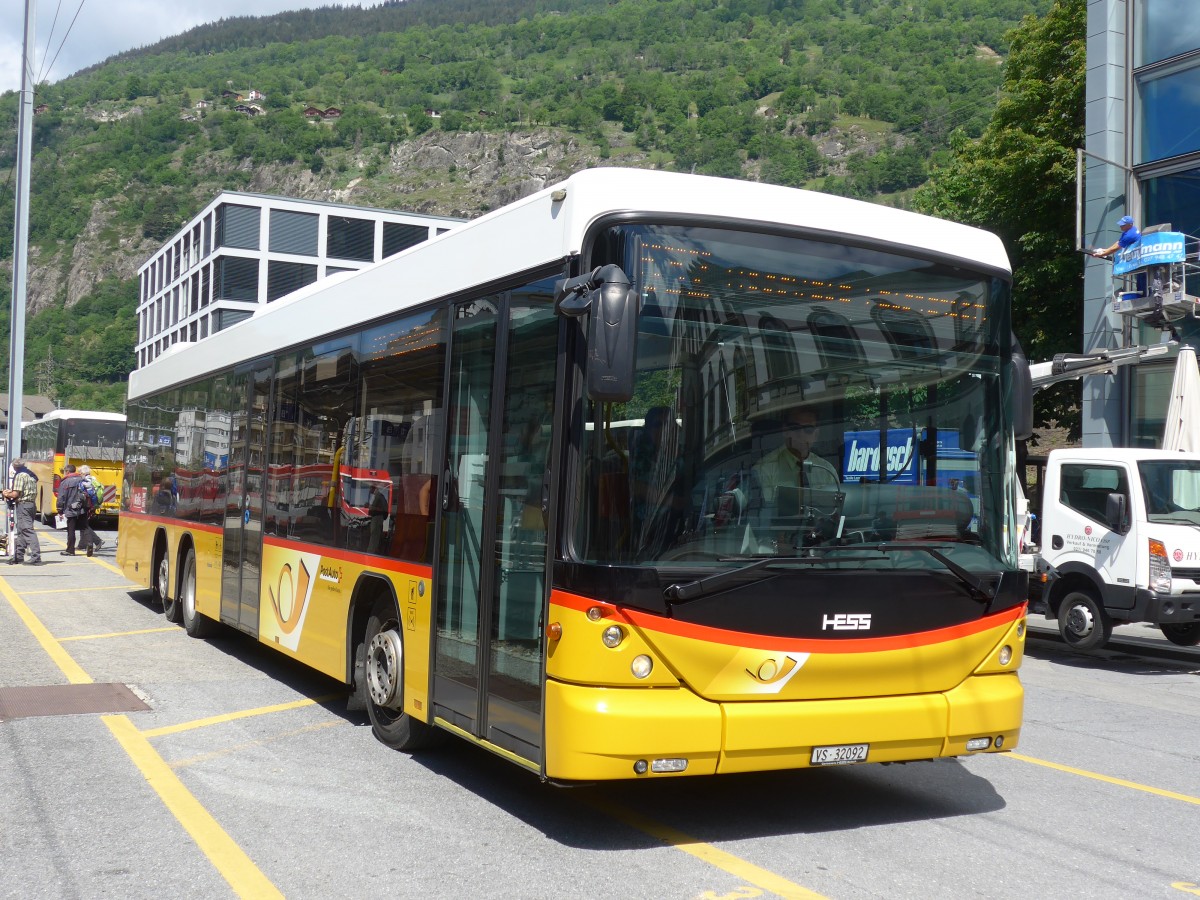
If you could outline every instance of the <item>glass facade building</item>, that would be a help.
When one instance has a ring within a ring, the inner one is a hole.
[[[1195,0],[1088,0],[1085,169],[1082,238],[1087,246],[1108,246],[1117,239],[1117,218],[1129,214],[1143,228],[1158,225],[1196,237],[1200,234],[1200,4]],[[1085,446],[1159,446],[1174,364],[1170,362],[1122,369],[1118,377],[1101,376],[1085,379],[1083,394],[1083,434]],[[1159,342],[1161,332],[1112,312],[1111,263],[1089,259],[1085,271],[1084,351]],[[1175,324],[1180,340],[1200,347],[1200,319],[1186,317]]]
[[[328,275],[361,269],[444,232],[464,220],[238,192],[222,192],[139,269],[138,335],[135,351],[137,367],[144,366],[177,342],[202,340],[252,315],[257,307],[277,300]]]

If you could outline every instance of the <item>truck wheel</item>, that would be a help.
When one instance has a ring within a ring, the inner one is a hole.
[[[1092,594],[1081,591],[1073,591],[1064,598],[1058,612],[1058,622],[1060,633],[1067,644],[1073,648],[1085,652],[1097,650],[1110,640],[1113,625],[1110,617]]]
[[[1165,637],[1174,644],[1182,646],[1192,646],[1200,644],[1200,622],[1185,624],[1161,624],[1160,628]]]

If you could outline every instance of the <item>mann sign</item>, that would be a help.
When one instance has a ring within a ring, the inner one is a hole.
[[[887,435],[887,447],[883,454],[886,470],[882,477],[891,483],[910,484],[925,483],[919,452],[920,433],[909,429],[890,429]],[[880,431],[847,431],[844,436],[844,444],[842,481],[847,482],[878,481],[881,475],[880,464],[881,450]],[[936,484],[949,487],[951,479],[955,479],[969,492],[974,494],[977,474],[977,463],[974,453],[959,448],[959,436],[957,430],[939,430],[937,434],[937,457]]]

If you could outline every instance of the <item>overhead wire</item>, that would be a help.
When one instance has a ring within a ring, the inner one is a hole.
[[[45,74],[48,76],[72,31],[75,24],[87,0],[80,0],[79,6],[63,38],[58,47],[53,58],[45,68]]]
[[[55,12],[47,38],[46,43],[46,47],[43,53],[43,63],[48,57],[51,43],[57,23],[59,13],[62,7],[62,0],[58,0]],[[41,78],[46,74],[45,70],[38,73],[38,77],[34,80],[34,84],[40,83]]]

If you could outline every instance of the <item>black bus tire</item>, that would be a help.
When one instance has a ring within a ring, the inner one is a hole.
[[[375,604],[368,620],[362,648],[363,656],[362,676],[364,680],[363,693],[373,733],[380,742],[396,750],[413,751],[429,746],[436,740],[436,731],[432,726],[414,719],[403,711],[403,639],[398,618],[392,603],[379,599]]]
[[[1071,591],[1063,600],[1058,611],[1058,622],[1060,633],[1066,643],[1074,649],[1084,652],[1090,652],[1100,649],[1111,637],[1113,625],[1112,620],[1093,594],[1083,591]]]
[[[185,558],[180,588],[179,606],[184,628],[189,636],[200,639],[209,637],[216,631],[217,623],[197,612],[196,607],[196,557],[194,549],[189,549]]]
[[[1192,646],[1200,644],[1200,622],[1185,624],[1160,624],[1160,629],[1165,637],[1174,644],[1182,646]]]
[[[170,598],[169,565],[165,549],[157,550],[153,568],[153,580],[152,585],[155,596],[162,608],[165,617],[168,621],[178,623],[180,619],[180,605],[177,598]]]

